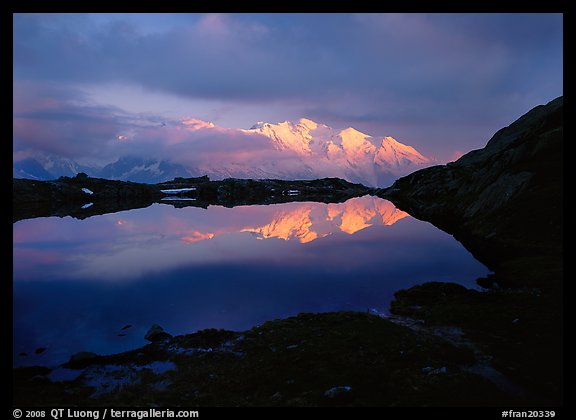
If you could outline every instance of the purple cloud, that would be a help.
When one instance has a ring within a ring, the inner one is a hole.
[[[219,105],[202,117],[214,120],[220,117],[222,125],[244,127],[273,114],[276,121],[306,117],[341,128],[352,125],[361,130],[378,135],[392,135],[413,145],[428,154],[438,153],[448,157],[456,150],[466,150],[483,146],[492,133],[532,107],[562,94],[563,27],[561,14],[303,14],[159,15],[153,20],[150,15],[113,15],[15,14],[14,19],[14,81],[27,81],[94,92],[111,84],[137,87],[146,92],[156,92],[193,101],[218,101]],[[45,120],[66,119],[66,114],[51,115],[44,113]],[[69,116],[79,124],[77,113]],[[238,115],[242,115],[243,123],[238,125]],[[119,110],[110,110],[117,118]],[[227,109],[223,116],[217,109]]]

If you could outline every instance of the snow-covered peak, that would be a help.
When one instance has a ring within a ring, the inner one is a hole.
[[[325,125],[316,122],[310,119],[305,118],[301,118],[296,122],[286,120],[281,122],[276,123],[272,123],[260,121],[251,126],[249,130],[242,130],[244,131],[259,130],[268,128],[273,130],[275,129],[282,128],[287,129],[291,131],[304,133],[309,132],[315,130],[319,128],[331,128]]]
[[[399,142],[392,137],[388,136],[383,138],[374,160],[374,163],[388,170],[393,173],[401,173],[405,172],[406,168],[430,164],[431,160],[425,157],[412,147]]]
[[[285,121],[275,124],[259,122],[253,126],[250,130],[242,130],[243,132],[261,134],[271,139],[275,147],[280,150],[290,150],[300,155],[308,155],[311,153],[310,144],[312,137],[309,132],[319,125],[310,120],[302,119],[296,124],[289,121]]]
[[[305,118],[302,118],[298,121],[299,125],[300,125],[308,129],[308,130],[312,130],[316,129],[319,125],[319,124],[309,119]]]
[[[254,130],[259,129],[263,127],[269,123],[267,123],[262,121],[258,121],[257,123],[251,126],[249,130]]]
[[[340,133],[341,136],[354,137],[362,138],[366,138],[373,137],[369,135],[359,131],[352,127],[348,127],[348,128],[342,130]]]
[[[347,160],[354,163],[356,165],[361,165],[372,164],[374,154],[377,148],[368,140],[372,137],[351,127],[349,127],[339,133],[342,148],[345,153]]]
[[[215,180],[229,177],[252,178],[308,179],[328,177],[336,177],[373,186],[389,186],[395,178],[434,163],[413,148],[390,137],[371,136],[352,127],[341,130],[335,129],[307,118],[276,123],[258,122],[250,129],[224,129],[201,119],[188,117],[182,119],[175,129],[159,130],[168,135],[177,135],[181,138],[201,138],[217,131],[225,141],[211,141],[205,143],[206,153],[190,153],[198,142],[180,142],[174,153],[161,161],[153,158],[122,156],[115,162],[92,169],[77,164],[73,161],[49,156],[15,163],[13,169],[14,176],[41,179],[54,179],[61,175],[72,176],[80,172],[86,172],[92,176],[148,182],[156,182],[177,176],[208,175]],[[243,146],[252,140],[262,147],[262,152],[250,144],[250,153],[243,153]],[[229,152],[223,145],[228,142],[234,145]],[[241,138],[240,143],[232,143]]]
[[[402,154],[410,157],[413,162],[424,163],[430,162],[430,160],[421,154],[414,148],[408,145],[401,143],[392,137],[391,136],[387,136],[382,139],[380,148],[388,151],[393,150]]]
[[[368,143],[371,145],[370,139],[372,138],[370,135],[363,133],[351,127],[349,127],[339,132],[339,136],[342,140],[342,146],[350,148],[359,147],[365,145]]]
[[[267,136],[278,151],[290,151],[306,159],[307,164],[316,169],[321,168],[326,173],[375,185],[381,177],[380,172],[397,175],[409,173],[407,168],[429,164],[430,160],[423,156],[413,148],[399,142],[392,137],[374,137],[351,127],[339,131],[306,118],[302,118],[295,122],[285,121],[273,124],[269,123],[259,122],[249,130],[241,130],[246,133],[257,134]]]

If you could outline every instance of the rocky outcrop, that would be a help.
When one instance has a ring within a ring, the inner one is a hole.
[[[207,176],[194,178],[176,178],[172,181],[156,184],[147,184],[88,177],[84,174],[78,174],[75,178],[63,177],[53,181],[42,181],[23,179],[13,179],[13,222],[29,218],[55,216],[69,216],[80,219],[103,214],[146,207],[158,202],[180,208],[189,206],[206,208],[210,205],[220,205],[230,207],[255,204],[270,204],[299,201],[313,201],[330,203],[343,202],[351,198],[368,194],[375,190],[359,184],[353,184],[338,178],[327,178],[316,180],[298,180],[292,181],[265,179],[261,180],[236,179],[232,178],[219,181],[210,181]]]
[[[466,370],[474,360],[471,350],[458,348],[435,337],[421,335],[378,316],[355,312],[334,312],[317,314],[303,314],[285,319],[270,321],[246,331],[238,332],[210,329],[153,342],[141,348],[114,355],[99,356],[79,365],[66,367],[75,371],[75,380],[58,378],[59,367],[49,368],[27,367],[14,369],[14,406],[233,406],[378,406],[517,405],[520,401],[508,397],[487,380]]]
[[[171,335],[164,330],[161,326],[157,324],[153,324],[149,330],[147,332],[144,337],[147,340],[152,342],[165,340],[171,337]]]
[[[162,188],[180,188],[191,187],[195,189],[188,194],[196,200],[196,205],[206,206],[211,205],[220,205],[228,207],[232,207],[240,205],[269,204],[298,201],[312,201],[329,203],[346,201],[350,198],[364,195],[374,191],[373,189],[359,184],[354,184],[338,178],[326,178],[314,180],[290,180],[264,179],[259,180],[230,178],[219,181],[210,181],[207,176],[200,178],[177,178],[172,181],[156,184]],[[186,205],[186,203],[179,203],[171,200],[171,204],[179,206]]]
[[[398,180],[390,187],[379,191],[378,195],[389,200],[413,216],[430,222],[453,235],[482,262],[498,273],[506,273],[507,286],[558,287],[561,274],[558,269],[562,253],[563,214],[562,210],[563,158],[563,98],[559,97],[544,106],[536,107],[509,126],[498,131],[483,149],[472,151],[454,162],[421,170]],[[546,275],[536,277],[524,268],[535,266],[541,274],[546,269]]]
[[[23,179],[13,179],[13,222],[30,218],[56,216],[62,217],[69,216],[81,219],[96,215],[149,206],[161,197],[159,189],[153,185],[89,177],[82,173],[73,178],[67,177],[61,177],[57,180],[49,181],[42,181]]]
[[[469,290],[454,284],[433,282],[398,291],[391,305],[391,313],[416,320],[421,332],[432,331],[434,326],[458,328],[474,341],[483,358],[490,361],[488,369],[496,369],[524,388],[523,399],[557,404],[562,401],[563,351],[562,345],[563,305],[562,289],[563,277],[563,210],[563,98],[561,97],[543,106],[538,106],[507,127],[497,132],[483,149],[470,152],[455,162],[422,170],[400,179],[389,188],[379,191],[378,195],[391,201],[399,208],[452,234],[477,258],[495,272],[476,281],[490,291]],[[486,371],[492,378],[494,371]]]

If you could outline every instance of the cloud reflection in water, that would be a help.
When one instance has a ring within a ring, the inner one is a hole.
[[[383,199],[366,196],[341,203],[290,203],[275,205],[176,209],[169,205],[157,204],[147,208],[93,217],[81,221],[70,218],[41,218],[14,223],[14,292],[15,364],[51,363],[65,360],[73,352],[83,350],[108,353],[126,350],[144,344],[143,335],[151,323],[158,323],[175,335],[211,327],[243,330],[266,320],[289,316],[305,311],[364,310],[373,307],[385,313],[395,290],[427,281],[455,281],[472,287],[476,278],[488,271],[450,236],[427,223],[416,220]],[[20,352],[32,353],[39,346],[48,347],[44,355],[19,357]],[[135,325],[126,336],[117,336],[118,329],[128,323]]]

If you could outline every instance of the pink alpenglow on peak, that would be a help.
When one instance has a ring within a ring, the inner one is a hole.
[[[295,152],[300,155],[304,156],[313,154],[310,143],[314,139],[312,132],[321,127],[329,128],[329,127],[318,124],[311,120],[303,118],[296,123],[286,121],[274,124],[259,122],[250,129],[241,131],[252,134],[261,134],[271,139],[276,149],[281,150],[289,150]]]
[[[398,209],[390,202],[370,196],[364,196],[351,199],[343,203],[334,203],[323,205],[316,203],[298,203],[282,206],[280,210],[276,211],[271,222],[261,226],[244,228],[240,231],[254,233],[258,239],[265,239],[276,238],[284,240],[296,240],[301,243],[308,243],[338,232],[343,232],[350,235],[375,225],[389,226],[410,215]]]
[[[275,124],[259,122],[250,129],[241,131],[250,134],[258,134],[267,137],[276,149],[280,151],[289,151],[295,154],[319,176],[334,176],[343,178],[353,182],[358,182],[374,186],[382,186],[390,182],[393,178],[404,175],[433,163],[431,159],[424,156],[412,147],[399,142],[392,137],[388,136],[380,138],[369,135],[351,127],[339,131],[328,126],[302,117],[297,123],[286,121]]]
[[[320,125],[315,122],[309,119],[303,118],[302,117],[299,121],[299,125],[300,125],[309,129],[310,130],[316,129],[316,128]]]
[[[117,156],[115,161],[108,160],[103,166],[82,168],[73,162],[65,172],[53,171],[38,158],[33,166],[25,161],[20,165],[16,162],[14,168],[14,176],[38,179],[51,179],[64,175],[69,176],[81,171],[97,177],[154,183],[172,179],[177,176],[184,177],[208,175],[213,180],[228,178],[274,179],[312,179],[335,177],[374,187],[385,187],[391,185],[397,178],[434,163],[413,148],[390,137],[377,137],[362,132],[352,127],[339,130],[306,118],[276,123],[259,122],[249,129],[225,128],[197,118],[185,117],[178,120],[131,127],[117,130],[114,135],[114,141],[106,150],[111,156]],[[30,173],[38,168],[38,176]],[[62,161],[61,157],[55,156],[53,160]]]
[[[430,159],[425,157],[412,147],[401,143],[392,137],[387,136],[382,139],[379,148],[375,157],[375,163],[383,167],[388,168],[393,172],[396,171],[402,172],[402,168],[407,165],[425,165],[433,163]]]

